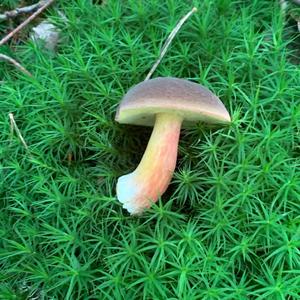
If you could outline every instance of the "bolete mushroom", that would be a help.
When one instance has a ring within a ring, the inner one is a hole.
[[[187,80],[169,77],[161,77],[142,82],[131,88],[124,97],[119,106],[116,116],[116,121],[120,123],[137,125],[154,126],[147,148],[138,167],[132,173],[119,177],[117,184],[117,197],[127,211],[132,214],[138,214],[142,212],[158,199],[166,190],[171,180],[176,165],[178,144],[181,127],[187,127],[192,124],[200,121],[208,123],[216,123],[225,124],[230,122],[230,115],[223,104],[218,97],[202,85],[191,82]]]

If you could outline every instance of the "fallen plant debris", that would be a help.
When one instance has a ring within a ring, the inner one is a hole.
[[[32,74],[24,67],[18,62],[14,59],[6,55],[0,53],[0,60],[6,61],[12,64],[18,69],[22,72],[29,76],[32,76]]]
[[[27,144],[21,133],[21,132],[18,127],[14,118],[14,117],[13,113],[9,113],[10,124],[11,128],[10,130],[11,136],[13,135],[14,131],[15,131],[21,142],[27,151],[29,151],[28,145]]]
[[[27,25],[38,16],[56,0],[45,0],[44,2],[43,0],[43,5],[38,8],[38,10],[31,15],[18,26],[7,35],[3,38],[0,41],[0,46],[4,45],[4,44]]]
[[[31,12],[36,9],[38,10],[30,16],[17,27],[4,37],[0,40],[0,47],[3,45],[16,34],[21,30],[34,19],[39,15],[55,1],[56,0],[45,0],[33,5],[13,10],[14,11],[7,12],[1,15],[0,16],[0,20],[4,20],[8,18],[14,17],[22,13],[29,12]],[[3,60],[10,62],[12,64],[18,69],[29,76],[33,75],[24,67],[18,62],[14,59],[4,54],[0,54],[0,59]]]
[[[150,70],[145,79],[145,81],[150,79],[153,74],[163,58],[167,51],[169,47],[177,33],[190,16],[197,11],[197,7],[193,7],[191,11],[189,11],[186,15],[181,18],[169,35],[164,44],[160,52],[159,57]]]
[[[42,7],[48,2],[47,0],[43,0],[35,4],[19,8],[17,8],[13,10],[5,12],[1,14],[0,15],[0,21],[2,21],[13,18],[17,17],[22,14],[25,14],[30,13]]]
[[[33,33],[31,34],[31,38],[37,43],[42,45],[45,49],[49,50],[52,52],[54,52],[57,45],[59,41],[59,31],[57,27],[47,20],[42,22],[36,26],[32,28]]]

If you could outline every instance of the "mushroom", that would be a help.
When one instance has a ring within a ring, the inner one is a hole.
[[[191,82],[187,80],[169,77],[161,77],[142,82],[131,88],[124,97],[119,105],[116,117],[116,121],[123,124],[128,124],[150,126],[154,126],[152,133],[145,152],[138,167],[131,173],[120,177],[117,183],[117,197],[127,211],[132,214],[140,214],[160,197],[166,190],[171,180],[176,165],[178,145],[181,127],[187,127],[192,124],[200,121],[208,123],[218,124],[225,124],[231,121],[230,116],[225,107],[218,97],[202,85]]]

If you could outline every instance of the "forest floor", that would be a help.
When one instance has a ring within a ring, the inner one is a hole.
[[[19,34],[0,48],[0,53],[11,56],[33,75],[29,76],[5,61],[0,63],[0,277],[0,299],[231,299],[300,299],[300,76],[299,59],[300,39],[296,20],[290,16],[298,12],[297,6],[289,2],[285,15],[278,1],[263,0],[235,1],[230,0],[160,1],[108,0],[103,3],[85,0],[67,1],[57,1]],[[114,120],[118,103],[129,88],[143,80],[156,60],[165,39],[181,17],[195,5],[198,9],[178,33],[153,77],[166,76],[185,78],[204,85],[218,95],[230,113],[233,121],[228,127],[208,128],[201,123],[181,133],[177,167],[171,184],[161,199],[141,216],[130,216],[117,200],[115,188],[118,177],[134,170],[142,156],[151,132],[149,128],[119,125]],[[61,38],[55,52],[48,51],[28,38],[32,27],[44,19],[51,21],[60,31]],[[0,23],[0,33],[3,37],[29,15]],[[1,1],[0,11],[15,8],[19,1]]]

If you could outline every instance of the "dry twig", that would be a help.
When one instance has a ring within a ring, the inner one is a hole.
[[[24,73],[29,76],[32,76],[32,74],[19,63],[14,59],[6,55],[2,54],[0,54],[0,60],[8,61],[8,62],[12,64],[18,69]]]
[[[0,14],[0,21],[2,21],[19,16],[21,14],[30,13],[38,9],[44,5],[46,1],[44,0],[42,0],[35,4],[28,6],[14,9],[14,10],[9,11],[5,12],[2,14]]]
[[[9,113],[10,122],[10,126],[11,134],[13,134],[14,130],[15,130],[18,136],[26,150],[29,151],[29,150],[28,146],[23,137],[15,121],[13,113]]]
[[[184,16],[177,24],[168,37],[162,48],[158,59],[152,67],[145,79],[145,81],[150,79],[152,75],[161,61],[168,49],[168,48],[170,45],[175,36],[180,29],[184,23],[193,13],[197,11],[197,9],[195,6],[191,11]]]
[[[56,0],[47,0],[43,1],[44,4],[34,13],[23,22],[6,36],[0,41],[0,46],[2,46],[4,44],[17,33],[21,30],[29,23],[41,13],[55,1]]]

